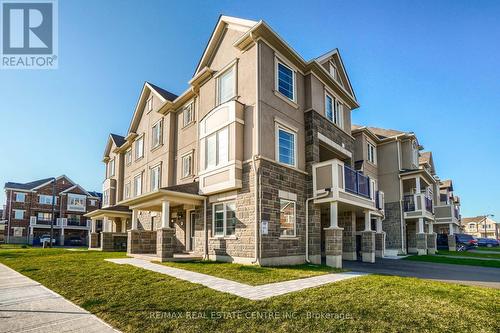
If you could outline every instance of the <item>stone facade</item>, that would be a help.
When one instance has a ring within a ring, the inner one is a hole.
[[[385,254],[385,240],[386,236],[385,232],[381,232],[383,233],[376,233],[375,236],[375,256],[381,258],[383,258]]]
[[[89,233],[89,247],[92,248],[99,248],[100,246],[100,237],[99,233]]]
[[[421,233],[416,233],[416,242],[417,254],[420,255],[426,255],[427,253],[427,235],[429,234]]]
[[[435,233],[429,233],[431,234],[427,234],[427,250],[428,254],[432,255],[436,253],[437,247],[437,234]]]
[[[448,243],[449,251],[456,251],[456,240],[455,235],[448,235]]]
[[[342,258],[345,260],[357,260],[356,243],[356,218],[355,214],[353,220],[353,213],[349,212],[339,213],[338,221],[339,225],[343,230],[342,239],[343,246],[342,251]]]
[[[364,231],[360,234],[362,234],[362,245],[361,243],[362,260],[363,262],[367,262],[374,263],[375,261],[375,236],[376,232],[374,231]]]
[[[142,230],[128,230],[127,247],[127,253],[132,254],[155,254],[157,249],[156,246],[156,231]]]
[[[175,251],[176,245],[176,230],[172,228],[159,228],[156,233],[157,238],[156,243],[156,253],[162,262],[163,261],[172,258]]]
[[[402,224],[402,220],[400,202],[386,202],[384,206],[385,216],[382,226],[383,226],[383,230],[386,234],[385,240],[386,244],[386,249],[396,251],[399,253],[401,253],[406,244],[404,244],[404,239],[402,239],[402,234],[404,234],[406,230],[401,231]]]
[[[342,228],[325,228],[325,246],[326,264],[331,267],[342,268],[342,235],[343,231]]]

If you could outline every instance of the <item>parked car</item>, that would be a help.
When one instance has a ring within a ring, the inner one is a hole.
[[[48,235],[42,235],[39,240],[40,240],[41,245],[42,244],[46,242],[47,243],[49,243],[51,238],[50,235],[46,234]],[[52,239],[52,243],[53,245],[57,242],[56,241],[53,237]]]
[[[76,237],[76,236],[74,237],[70,237],[69,242],[68,240],[69,245],[74,246],[81,246],[83,245],[83,241],[80,237]]]
[[[455,234],[456,248],[457,251],[464,251],[473,248],[477,246],[477,241],[472,235],[464,234]],[[437,234],[437,250],[449,250],[448,243],[448,234]]]
[[[495,239],[485,238],[478,238],[477,241],[477,245],[481,247],[496,247],[500,246],[500,242],[499,241]]]

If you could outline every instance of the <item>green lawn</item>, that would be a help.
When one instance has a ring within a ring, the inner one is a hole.
[[[15,244],[0,244],[0,250],[3,249],[18,249],[27,248],[31,247],[29,245]]]
[[[484,260],[476,259],[470,256],[464,256],[464,258],[451,258],[438,255],[423,255],[421,256],[414,255],[404,258],[403,260],[421,261],[430,262],[450,264],[465,265],[475,266],[490,267],[500,268],[500,261],[494,260]]]
[[[276,267],[266,267],[254,266],[230,263],[223,263],[211,261],[198,261],[194,262],[166,262],[162,264],[172,267],[193,271],[252,285],[260,285],[270,283],[297,279],[315,276],[335,272],[340,272],[341,270],[322,265],[305,264],[303,265]]]
[[[0,251],[0,261],[43,284],[103,319],[118,329],[127,332],[287,332],[334,332],[338,331],[363,332],[463,332],[469,331],[500,332],[500,292],[494,289],[456,285],[413,278],[371,275],[301,291],[260,301],[251,301],[157,273],[126,265],[119,265],[104,261],[103,258],[124,257],[124,253],[112,253],[73,251],[61,249],[17,249]]]
[[[436,253],[439,255],[444,255],[470,257],[474,258],[475,257],[485,258],[500,259],[500,253],[479,253],[467,251],[458,252],[456,251],[450,251],[440,250]]]
[[[500,247],[490,247],[492,248],[486,247],[478,247],[473,250],[482,251],[489,251],[500,252]]]

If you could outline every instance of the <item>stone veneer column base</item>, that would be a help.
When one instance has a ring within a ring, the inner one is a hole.
[[[162,228],[157,230],[157,243],[156,241],[157,249],[156,253],[158,257],[161,261],[165,261],[169,259],[173,258],[174,253],[175,241],[175,228]]]
[[[309,260],[311,263],[320,265],[321,263],[321,255],[317,254],[318,255],[309,255]]]
[[[375,261],[375,236],[376,232],[374,231],[363,231],[362,234],[362,245],[361,243],[362,260],[363,262],[367,262],[374,263]]]
[[[140,253],[140,231],[138,230],[128,230],[127,245],[127,254],[133,254]]]
[[[104,251],[114,251],[113,234],[112,232],[101,232],[101,250]]]
[[[93,232],[89,233],[89,248],[99,248],[99,238],[98,240],[99,234],[97,233],[91,233]]]
[[[431,234],[427,234],[427,252],[429,255],[433,255],[436,253],[437,245],[437,234],[435,233],[429,233]]]
[[[423,233],[418,233],[416,234],[417,250],[417,255],[427,255],[427,234]]]
[[[342,254],[342,258],[343,260],[356,261],[357,259],[357,253],[355,252],[343,252]]]
[[[448,243],[449,251],[456,251],[456,242],[455,235],[448,235]]]
[[[343,228],[325,228],[325,245],[326,265],[331,267],[340,268],[342,267],[342,236]]]
[[[386,235],[385,232],[380,232],[382,233],[376,233],[375,236],[375,255],[376,257],[383,258],[385,254],[385,239]]]

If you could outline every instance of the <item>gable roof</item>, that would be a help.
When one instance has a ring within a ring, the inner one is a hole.
[[[130,125],[128,130],[127,135],[132,133],[136,131],[144,110],[144,106],[149,92],[153,93],[159,98],[163,105],[159,108],[161,109],[164,104],[172,103],[178,96],[168,91],[148,82],[145,82],[142,89],[137,103],[135,109]]]
[[[89,194],[93,197],[97,198],[102,199],[102,193],[94,191],[88,191]]]
[[[429,152],[421,152],[419,158],[419,164],[423,164],[427,163],[430,164],[431,162],[432,157],[432,153],[428,151]]]
[[[26,183],[8,182],[6,182],[4,187],[7,188],[19,189],[28,190],[34,189],[34,188],[53,180],[52,176],[51,178],[46,178]]]
[[[453,184],[451,179],[446,179],[448,180],[442,180],[440,183],[440,188],[450,188],[453,192]]]
[[[218,20],[212,32],[207,44],[195,70],[193,77],[197,75],[210,61],[211,58],[216,50],[220,40],[222,37],[227,26],[232,26],[237,27],[245,31],[256,25],[258,22],[251,20],[243,19],[235,17],[220,15]]]
[[[111,133],[108,138],[104,152],[103,157],[105,159],[110,156],[109,155],[112,147],[114,143],[117,148],[121,146],[126,143],[126,141],[124,137],[116,134]]]
[[[486,218],[491,220],[495,223],[500,223],[493,220],[488,216],[477,216],[473,217],[463,217],[461,220],[462,223],[464,224],[472,222],[479,223],[485,222]]]
[[[123,136],[111,133],[110,136],[111,138],[114,142],[117,147],[118,147],[122,146],[125,142],[125,138]]]
[[[336,59],[338,63],[339,64],[335,64],[344,82],[344,85],[351,94],[352,96],[356,97],[349,78],[339,51],[338,48],[336,48],[314,59],[316,61],[320,63],[323,63],[328,60],[332,58]]]
[[[368,127],[374,134],[383,139],[397,136],[407,134],[409,133],[392,129],[386,129],[375,127]]]
[[[67,188],[67,189],[60,192],[59,194],[71,193],[71,191],[78,188],[79,189],[84,193],[89,196],[91,196],[91,194],[82,187],[80,185],[76,184],[71,187]]]

